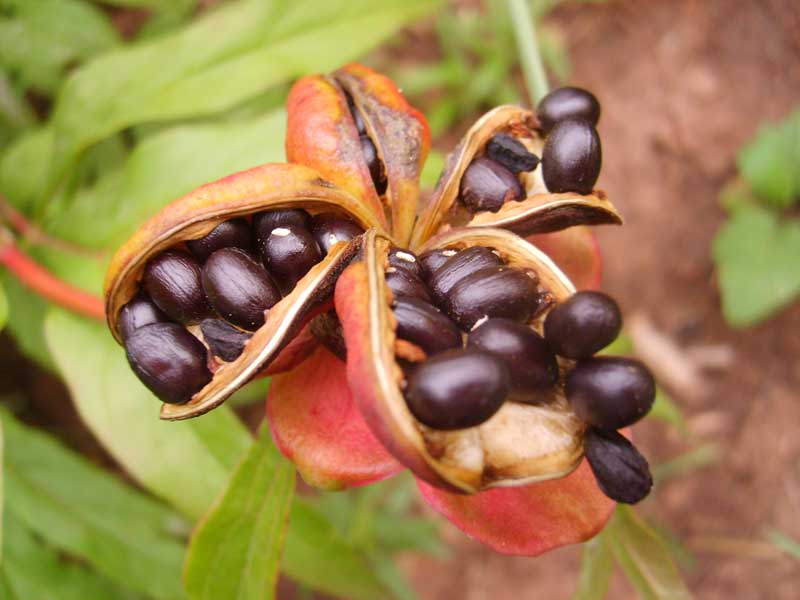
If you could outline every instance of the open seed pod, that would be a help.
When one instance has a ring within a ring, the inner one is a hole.
[[[405,375],[398,360],[413,358],[405,343],[399,343],[396,334],[397,323],[391,310],[393,295],[386,282],[387,257],[392,247],[391,239],[375,231],[365,234],[361,260],[350,265],[340,277],[335,294],[336,311],[341,320],[348,354],[347,368],[350,388],[363,415],[376,437],[403,463],[419,477],[439,487],[470,493],[493,487],[514,486],[561,477],[575,469],[582,457],[582,438],[585,426],[573,413],[564,398],[562,377],[547,392],[546,402],[531,404],[508,401],[488,420],[479,425],[450,431],[436,430],[422,424],[412,413],[403,394]],[[568,278],[537,248],[510,232],[488,228],[471,228],[450,231],[428,241],[421,250],[442,249],[460,249],[478,246],[491,248],[507,265],[537,274],[540,289],[552,301],[528,320],[529,327],[541,332],[543,318],[551,305],[567,299],[575,290]],[[562,371],[571,362],[561,361]]]
[[[402,246],[407,246],[415,220],[419,193],[419,176],[429,150],[430,135],[426,119],[407,102],[390,79],[361,65],[350,64],[330,74],[304,77],[293,86],[287,103],[288,121],[287,126],[286,153],[288,161],[310,166],[334,183],[351,192],[373,208],[387,231],[391,231],[396,242]]]
[[[414,229],[411,247],[417,248],[433,235],[457,227],[487,226],[504,228],[524,236],[555,231],[576,225],[621,224],[622,220],[603,191],[550,193],[544,180],[543,167],[549,160],[552,165],[559,160],[555,150],[547,149],[535,113],[516,106],[500,106],[483,115],[468,131],[454,151],[448,156],[445,168],[430,200],[424,208]],[[580,172],[570,174],[576,178],[575,189],[593,184],[600,167],[599,139],[591,126],[587,124],[590,145],[590,156],[583,156],[577,167]],[[575,171],[575,156],[569,156],[567,161]],[[504,162],[508,168],[496,162],[494,158]],[[464,196],[473,203],[469,206],[465,203]],[[558,182],[569,187],[570,182]],[[574,152],[574,145],[566,151]]]
[[[375,215],[358,199],[321,178],[319,174],[303,165],[269,164],[232,175],[201,187],[170,204],[143,225],[115,255],[108,270],[105,286],[105,302],[108,325],[117,341],[124,344],[127,333],[132,340],[139,330],[127,331],[129,316],[122,314],[129,302],[140,294],[148,266],[172,251],[192,267],[193,257],[183,249],[194,240],[203,239],[221,223],[235,221],[246,227],[254,214],[281,209],[301,209],[307,217],[327,212],[353,222],[362,230],[380,227]],[[173,420],[184,419],[202,414],[216,407],[238,388],[269,367],[286,369],[302,359],[314,348],[315,340],[304,327],[314,315],[330,307],[333,288],[340,273],[359,250],[359,236],[350,241],[336,243],[293,284],[275,297],[277,301],[264,312],[257,305],[255,325],[246,333],[228,324],[223,324],[245,340],[237,359],[223,361],[213,352],[208,352],[205,371],[201,361],[193,366],[199,374],[198,381],[208,381],[186,401],[162,405],[161,418]],[[179,319],[178,324],[208,347],[207,329],[198,324],[199,318]],[[173,324],[162,329],[192,351],[199,346]],[[233,251],[234,259],[261,273],[264,268],[245,252]],[[152,370],[167,369],[169,365],[145,364],[146,376],[152,376]],[[207,293],[206,269],[213,258],[213,253],[203,266],[203,286]],[[170,320],[155,308],[159,322]],[[212,317],[214,309],[224,317],[218,304],[208,311]],[[223,275],[230,270],[229,264],[222,264]],[[287,232],[291,225],[273,231]]]

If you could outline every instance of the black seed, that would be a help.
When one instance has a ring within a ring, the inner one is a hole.
[[[591,124],[583,120],[565,120],[556,124],[546,139],[542,156],[542,174],[548,191],[555,193],[575,192],[582,194],[590,194],[600,173],[602,161],[602,152],[599,136]]]
[[[319,247],[308,229],[295,225],[288,225],[274,228],[264,237],[259,236],[258,241],[262,259],[266,267],[276,280],[284,293],[291,290],[313,265],[319,262],[322,257]]]
[[[245,345],[252,336],[252,334],[242,331],[222,319],[210,319],[203,320],[200,325],[204,340],[211,350],[212,354],[227,362],[233,361],[240,356],[244,349]]]
[[[454,430],[476,426],[486,421],[500,409],[509,391],[510,384],[507,369],[501,360],[487,353],[472,349],[458,349],[441,353],[418,365],[409,376],[406,392],[406,399],[410,410],[419,421],[432,428],[442,430]]]
[[[410,342],[420,347],[429,356],[452,348],[461,347],[462,343],[461,333],[457,326],[445,315],[428,302],[412,297],[400,297],[393,306],[393,312],[397,322],[397,337]]]
[[[245,219],[237,218],[222,222],[203,238],[187,241],[187,245],[190,250],[201,262],[206,260],[216,250],[229,247],[235,247],[249,252],[253,250],[253,236],[249,225]]]
[[[363,229],[352,220],[345,219],[335,214],[329,213],[323,213],[313,216],[311,223],[311,232],[319,247],[324,254],[327,254],[332,246],[339,242],[347,242],[363,233]]]
[[[541,100],[537,108],[537,116],[540,122],[542,131],[546,134],[559,122],[571,118],[583,119],[589,122],[592,126],[596,126],[599,119],[601,110],[599,102],[592,93],[584,89],[573,87],[564,87],[552,91]]]
[[[448,294],[458,282],[471,274],[489,267],[499,266],[503,264],[501,258],[488,248],[476,246],[461,250],[445,261],[436,271],[429,281],[432,296],[439,305],[444,305]]]
[[[235,248],[224,248],[212,254],[203,267],[202,278],[203,287],[212,306],[222,318],[241,328],[252,331],[264,324],[265,312],[280,300],[280,293],[264,267],[243,251]]]
[[[387,183],[383,166],[374,144],[369,137],[363,134],[360,138],[362,151],[372,179],[378,194],[381,195],[386,191]]]
[[[462,280],[453,287],[447,299],[447,313],[467,332],[482,318],[506,318],[521,322],[527,322],[536,311],[542,296],[537,291],[536,281],[522,270],[506,267],[491,267],[472,274]]]
[[[127,339],[135,330],[149,324],[169,321],[168,317],[154,304],[146,294],[139,292],[120,311],[117,324],[120,335],[123,341]]]
[[[423,279],[423,272],[420,264],[417,259],[416,255],[407,250],[396,249],[391,250],[388,256],[388,261],[389,265],[396,268],[405,270],[419,279]]]
[[[517,177],[506,167],[488,158],[480,157],[472,161],[463,174],[460,186],[460,197],[462,202],[471,213],[483,211],[497,212],[506,202],[524,199],[524,191]]]
[[[424,280],[429,281],[433,275],[446,261],[457,253],[457,250],[447,249],[434,249],[426,252],[418,256],[417,259],[422,269],[422,275]]]
[[[253,229],[257,239],[267,238],[272,230],[278,227],[284,227],[292,225],[309,228],[310,224],[310,216],[305,210],[299,209],[278,209],[259,213],[253,216]]]
[[[584,438],[584,452],[601,490],[611,499],[621,503],[632,504],[639,502],[649,494],[653,483],[649,468],[648,462],[624,436],[615,431],[605,431],[589,427]]]
[[[541,400],[541,392],[552,387],[558,379],[558,366],[555,355],[549,348],[544,339],[527,325],[502,318],[495,318],[486,321],[469,334],[467,347],[479,349],[492,354],[503,360],[509,370],[514,400],[536,402]]]
[[[140,328],[133,332],[125,343],[127,357],[131,367],[139,379],[164,403],[181,404],[188,401],[211,380],[212,375],[207,366],[207,357],[206,350],[202,343],[181,326],[174,323],[155,323]]]
[[[577,416],[588,424],[605,429],[614,430],[629,426],[642,418],[651,408],[655,398],[655,383],[652,375],[645,365],[636,360],[618,357],[596,357],[581,361],[566,376],[565,394]]]
[[[143,277],[143,287],[154,303],[173,320],[186,324],[196,323],[211,314],[211,309],[202,287],[200,265],[196,259],[187,253],[169,250],[150,261],[145,269]]]
[[[365,122],[361,113],[355,105],[354,101],[350,94],[345,93],[349,109],[354,121],[357,130],[360,135],[366,134],[367,133]]]
[[[620,310],[616,302],[604,293],[592,291],[583,291],[575,294],[549,312],[544,323],[544,334],[549,344],[559,355],[574,359],[587,358],[607,346],[617,338],[622,326],[622,318]]]
[[[390,267],[385,274],[385,278],[387,285],[395,297],[415,297],[430,303],[431,299],[427,286],[420,279],[405,270]]]
[[[504,166],[514,173],[533,171],[538,165],[540,161],[539,157],[528,151],[526,147],[518,140],[510,135],[500,133],[492,137],[486,145],[486,156],[490,159]]]

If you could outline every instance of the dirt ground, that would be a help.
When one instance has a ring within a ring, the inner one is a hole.
[[[708,393],[691,397],[672,393],[689,417],[690,438],[667,433],[660,423],[638,426],[637,441],[654,464],[708,441],[722,448],[719,463],[666,482],[642,508],[675,532],[697,558],[693,567],[685,570],[692,591],[702,599],[790,599],[800,595],[800,566],[763,542],[763,530],[772,527],[800,538],[800,438],[795,431],[800,419],[800,308],[797,304],[759,327],[730,331],[721,317],[709,245],[724,216],[716,201],[722,184],[735,173],[735,153],[764,120],[778,120],[800,102],[800,4],[792,0],[630,0],[561,8],[550,18],[566,35],[575,69],[573,83],[593,89],[604,107],[599,129],[603,141],[604,167],[598,186],[606,190],[626,219],[625,227],[598,230],[605,259],[604,288],[620,300],[627,316],[639,312],[682,347],[722,343],[735,351],[731,367],[710,377]],[[422,596],[430,599],[507,600],[525,598],[569,598],[580,561],[577,548],[566,548],[533,560],[499,556],[453,531],[446,531],[455,551],[446,562],[410,559],[406,565]],[[622,581],[615,581],[610,598],[621,599],[637,597]]]

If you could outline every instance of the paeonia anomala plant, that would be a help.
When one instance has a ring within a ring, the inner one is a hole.
[[[504,105],[480,117],[451,154],[431,198],[422,201],[419,179],[429,148],[429,126],[389,79],[361,65],[349,65],[328,76],[309,76],[295,83],[288,100],[287,164],[267,164],[203,186],[166,207],[142,227],[116,254],[106,280],[106,314],[112,334],[125,346],[132,369],[163,402],[161,418],[173,420],[193,418],[213,409],[255,376],[274,374],[266,410],[275,444],[295,464],[307,482],[331,490],[384,479],[407,467],[414,473],[425,500],[465,531],[501,552],[532,555],[593,536],[610,516],[614,501],[636,502],[649,493],[651,481],[646,461],[620,432],[647,413],[654,398],[654,381],[644,365],[630,359],[592,356],[617,336],[622,322],[616,302],[600,292],[575,290],[596,286],[601,265],[588,225],[622,223],[614,207],[594,185],[601,167],[600,142],[595,127],[601,108],[587,91],[565,87],[546,96],[536,112]]]

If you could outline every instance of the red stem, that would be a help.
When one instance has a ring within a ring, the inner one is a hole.
[[[80,314],[104,321],[105,317],[103,302],[100,298],[79,289],[59,279],[29,257],[16,246],[7,231],[5,237],[0,230],[0,264],[4,266],[25,286],[40,296],[58,305]]]

